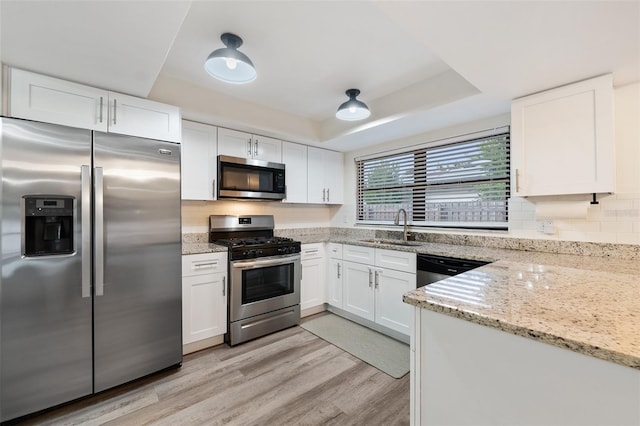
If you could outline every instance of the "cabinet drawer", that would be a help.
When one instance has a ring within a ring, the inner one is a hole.
[[[324,255],[324,243],[312,243],[308,244],[301,244],[301,260],[303,261],[311,259],[322,258]]]
[[[367,265],[373,265],[375,256],[374,255],[375,249],[371,247],[356,246],[350,245],[343,245],[343,260],[366,264]]]
[[[182,277],[215,273],[220,272],[226,273],[227,269],[227,253],[223,252],[218,253],[209,253],[189,255],[182,256]]]
[[[417,265],[416,254],[408,252],[382,249],[375,249],[375,265],[378,267],[386,268],[415,274]]]
[[[343,258],[343,245],[338,243],[328,243],[327,248],[329,255],[330,258],[341,259]]]

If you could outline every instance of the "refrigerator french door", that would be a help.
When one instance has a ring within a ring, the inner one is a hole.
[[[0,118],[0,138],[2,215],[1,230],[2,271],[0,288],[0,420],[5,421],[103,390],[180,363],[182,359],[181,334],[180,145],[166,142],[90,131],[8,118]]]

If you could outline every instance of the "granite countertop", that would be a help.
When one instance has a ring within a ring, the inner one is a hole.
[[[505,239],[504,248],[473,245],[424,242],[402,245],[367,242],[368,237],[317,233],[302,234],[294,231],[290,235],[304,244],[318,242],[331,242],[487,261],[493,263],[412,291],[404,295],[405,303],[550,344],[634,368],[640,369],[640,265],[636,246],[626,246],[624,254],[616,247],[605,245],[592,247],[588,244],[570,243],[560,248],[577,254],[563,254],[551,251],[530,251],[520,246],[511,248],[510,244],[520,244],[517,240]],[[226,247],[210,244],[202,237],[183,241],[183,254],[207,253],[225,251]],[[601,256],[583,255],[585,250],[600,250]]]
[[[403,296],[405,302],[416,306],[564,348],[640,370],[640,265],[637,261],[558,254],[525,252],[521,253],[509,253],[493,263],[412,291]]]

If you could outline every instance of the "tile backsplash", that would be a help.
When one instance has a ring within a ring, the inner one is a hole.
[[[598,204],[588,206],[586,218],[576,219],[555,219],[546,224],[548,229],[544,229],[545,223],[535,220],[535,202],[529,199],[514,197],[509,200],[509,236],[519,238],[548,239],[567,241],[632,244],[640,244],[640,193],[620,193],[622,194],[598,195]]]

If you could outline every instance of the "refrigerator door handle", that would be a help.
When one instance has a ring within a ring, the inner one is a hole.
[[[103,208],[103,199],[104,195],[103,182],[103,167],[96,167],[94,175],[94,220],[95,228],[94,232],[95,278],[95,296],[104,296],[104,231]]]
[[[82,246],[81,253],[82,285],[82,298],[89,298],[91,295],[91,210],[90,202],[91,190],[91,181],[90,166],[86,165],[81,165],[81,197],[80,201],[81,209],[81,242]]]

